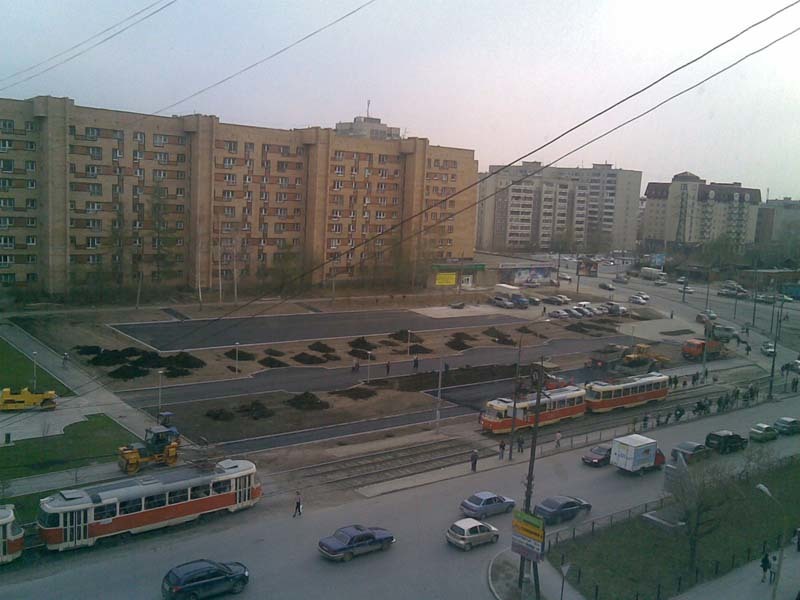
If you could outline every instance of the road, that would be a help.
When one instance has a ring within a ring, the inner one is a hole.
[[[490,518],[502,533],[498,547],[480,547],[467,554],[448,547],[443,540],[443,530],[459,517],[458,501],[475,490],[486,489],[521,499],[525,461],[510,465],[373,498],[348,501],[322,507],[309,504],[302,518],[291,519],[291,499],[266,501],[251,510],[183,528],[136,537],[124,544],[101,544],[93,550],[82,550],[34,561],[20,567],[5,567],[0,585],[0,597],[5,599],[56,598],[63,600],[91,598],[139,599],[157,597],[162,576],[169,566],[201,557],[223,560],[241,560],[250,568],[252,580],[241,598],[300,599],[323,597],[330,600],[379,597],[385,600],[491,598],[486,581],[487,565],[496,551],[509,544],[511,515]],[[535,501],[554,493],[569,493],[592,501],[594,518],[660,497],[663,475],[654,473],[644,477],[623,479],[613,468],[591,469],[579,463],[580,450],[576,450],[537,460]],[[390,551],[364,556],[346,564],[331,564],[317,554],[316,539],[332,532],[336,527],[355,522],[385,526],[399,539]],[[742,432],[755,421],[771,421],[790,412],[798,412],[798,397],[789,401],[769,404],[659,430],[656,435],[664,450],[686,439],[702,439],[709,430],[726,427]],[[798,452],[797,439],[784,438],[769,445],[779,456]],[[714,461],[737,463],[744,458],[740,455],[714,457]]]

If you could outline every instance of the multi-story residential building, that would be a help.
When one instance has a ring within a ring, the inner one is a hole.
[[[752,243],[755,238],[758,208],[761,203],[760,190],[742,187],[741,183],[709,183],[688,171],[674,176],[671,183],[649,182],[645,194],[647,199],[643,225],[644,247],[649,250],[667,248],[671,245],[699,245],[727,234],[736,246]]]
[[[477,167],[473,151],[431,145],[426,138],[374,139],[318,127],[287,130],[221,123],[216,116],[196,115],[164,117],[77,106],[68,98],[38,97],[26,101],[0,99],[0,282],[36,285],[49,293],[59,293],[105,274],[120,286],[147,280],[204,287],[217,285],[220,280],[259,280],[290,259],[311,272],[311,282],[319,283],[329,277],[360,278],[368,268],[386,273],[397,260],[473,258],[476,190],[453,195],[476,180]]]
[[[490,167],[489,173],[497,173],[480,184],[476,236],[477,248],[496,251],[530,249],[548,250],[557,246],[586,251],[598,251],[615,249],[632,250],[636,244],[641,172],[614,168],[608,164],[595,164],[590,168],[542,167],[541,162],[525,162],[503,170],[498,166]]]
[[[787,198],[768,200],[759,206],[758,211],[755,241],[760,242],[787,240],[796,238],[800,232],[800,201]]]
[[[387,140],[385,139],[397,140],[401,139],[400,128],[395,127],[391,127],[381,122],[381,119],[367,116],[356,116],[352,122],[337,122],[335,129],[337,135],[344,135],[371,139],[376,140]]]

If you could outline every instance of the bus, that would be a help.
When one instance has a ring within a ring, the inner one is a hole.
[[[558,422],[565,419],[582,417],[585,412],[585,390],[576,386],[568,386],[542,392],[539,425],[542,426]],[[483,431],[499,434],[511,432],[512,426],[513,400],[506,398],[498,398],[487,402],[486,409],[481,417],[481,426]],[[536,405],[536,392],[523,396],[517,403],[515,429],[522,429],[534,426]]]
[[[0,564],[9,563],[21,555],[24,545],[24,531],[16,521],[14,505],[0,505]]]
[[[638,375],[610,382],[602,381],[594,381],[587,384],[586,410],[593,413],[606,412],[619,408],[638,406],[653,401],[664,400],[668,394],[669,377],[655,371],[646,374]]]
[[[48,549],[61,551],[86,546],[92,546],[99,539],[124,533],[137,533],[178,524],[196,519],[203,514],[226,510],[232,512],[254,505],[261,498],[261,485],[258,480],[255,466],[251,461],[226,459],[212,466],[184,466],[78,489],[64,490],[41,500],[37,522],[40,538]]]

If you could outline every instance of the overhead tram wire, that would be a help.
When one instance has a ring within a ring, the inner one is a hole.
[[[0,88],[1,92],[38,77],[50,71],[87,53],[95,48],[100,46],[142,22],[152,17],[161,12],[176,2],[178,0],[171,0],[166,4],[147,14],[119,30],[74,54],[63,59],[47,68]]]
[[[118,27],[124,23],[134,18],[144,12],[163,2],[165,0],[157,0],[157,1],[133,13],[127,17],[119,21],[97,33],[70,47],[47,58],[35,64],[20,70],[7,76],[0,78],[0,83],[4,82],[35,69],[77,49],[98,37]]]
[[[655,110],[661,106],[714,78],[744,61],[796,33],[799,29],[794,29],[788,33],[757,49],[745,55],[739,59],[697,83],[670,97],[647,110],[570,151],[542,168],[543,169],[600,139]],[[705,56],[710,52],[735,39],[745,32],[779,14],[790,7],[800,3],[798,0],[775,12],[744,29],[724,42],[716,45],[712,50],[705,52],[700,56]],[[532,176],[541,171],[537,171],[517,181],[513,182],[504,188],[498,189],[493,193],[457,211],[454,215],[458,215],[476,206],[485,200]],[[432,208],[437,208],[434,205],[415,214],[381,234],[374,236],[355,247],[360,248],[393,231],[400,225],[425,213]],[[261,296],[250,300],[241,307],[228,312],[222,316],[209,321],[200,328],[203,328],[226,317],[255,302],[262,300],[266,296]],[[74,391],[82,388],[86,385],[96,384],[96,386],[81,393],[85,394],[100,388],[99,380],[107,375],[102,374],[90,379],[87,383],[77,387]],[[331,263],[333,259],[328,259],[293,279],[292,281],[305,278],[309,274]],[[445,198],[440,203],[448,200],[474,187],[489,177],[485,177]],[[665,75],[636,93],[625,97],[629,99],[667,77],[669,75]],[[5,421],[0,421],[0,425],[6,423],[15,417],[20,416],[20,421],[31,417],[31,413],[24,415],[12,415]],[[526,158],[540,149],[549,145],[566,134],[566,132],[539,148],[528,153],[523,157]],[[268,307],[268,310],[281,306],[296,296],[283,299],[278,303]],[[694,59],[668,73],[673,74],[698,60]],[[427,229],[421,229],[416,232],[412,232],[412,238],[423,233],[434,226],[430,225]],[[517,159],[500,170],[493,172],[490,176],[498,173],[522,159]],[[251,318],[259,316],[266,311],[261,311],[255,314],[243,318]],[[174,338],[173,342],[185,338],[187,334]],[[582,121],[587,124],[592,118]],[[577,126],[571,128],[566,131],[573,131]],[[600,115],[608,111],[602,111],[595,116]],[[622,101],[611,106],[618,106]],[[66,402],[71,399],[67,397]]]

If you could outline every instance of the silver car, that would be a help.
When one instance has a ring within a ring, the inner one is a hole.
[[[446,532],[445,537],[448,543],[465,551],[469,551],[475,546],[486,543],[496,543],[499,538],[499,534],[498,529],[491,525],[471,518],[466,518],[453,523]]]
[[[460,509],[465,516],[483,520],[488,516],[511,511],[515,505],[515,500],[487,491],[481,491],[474,494],[461,502]]]

